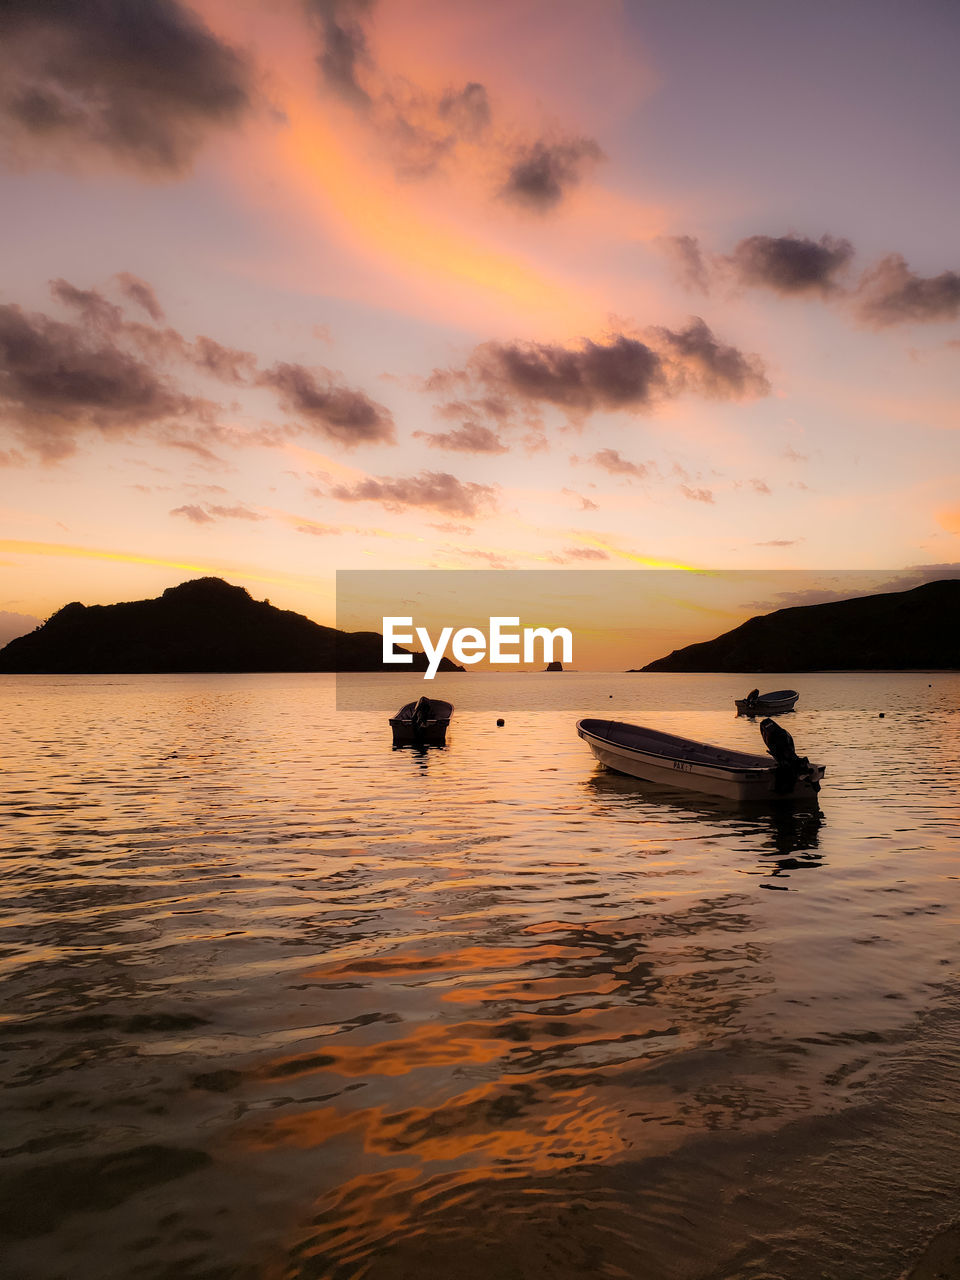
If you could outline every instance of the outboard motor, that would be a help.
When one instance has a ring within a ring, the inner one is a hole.
[[[418,701],[412,714],[411,721],[412,730],[415,737],[422,737],[426,730],[427,723],[431,718],[431,701],[423,695]]]
[[[788,793],[794,790],[797,781],[806,775],[815,791],[819,791],[820,787],[819,779],[815,777],[808,758],[797,756],[792,735],[774,720],[768,717],[763,720],[759,726],[761,735],[768,752],[774,759],[777,765],[775,785],[775,790],[779,793]]]

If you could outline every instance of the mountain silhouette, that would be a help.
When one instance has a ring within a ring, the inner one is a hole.
[[[788,608],[750,619],[735,629],[712,640],[687,646],[642,667],[645,672],[792,672],[826,670],[960,670],[960,579],[934,581],[907,591],[886,593],[834,602]]]
[[[381,636],[374,632],[346,633],[314,622],[300,614],[254,600],[246,590],[215,577],[203,577],[166,589],[159,598],[108,605],[67,604],[36,630],[13,640],[0,650],[0,673],[118,673],[387,671],[425,671],[428,662],[424,654],[414,654],[413,665],[383,665]],[[464,670],[443,658],[439,671]]]

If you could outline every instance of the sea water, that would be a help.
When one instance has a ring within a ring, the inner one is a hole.
[[[336,713],[333,676],[0,677],[3,830],[0,951],[0,1072],[4,1075],[0,1207],[6,1274],[27,1280],[329,1277],[507,1280],[572,1277],[896,1280],[934,1232],[960,1215],[960,675],[938,673],[775,675],[765,685],[800,689],[797,713],[782,718],[801,752],[827,768],[819,809],[743,808],[602,772],[575,733],[576,714],[623,719],[733,747],[762,752],[756,721],[735,717],[733,702],[752,682],[733,676],[579,674],[487,676],[440,675],[428,693],[457,703],[445,750],[393,751],[385,714],[424,691],[415,675],[351,676],[364,711]]]

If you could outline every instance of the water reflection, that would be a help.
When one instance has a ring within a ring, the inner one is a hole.
[[[8,1270],[34,1280],[56,1275],[351,1280],[605,1276],[890,1280],[877,1248],[903,1259],[932,1209],[949,1218],[960,1123],[942,1100],[960,1087],[956,1002],[960,764],[955,733],[960,679],[921,706],[912,676],[876,684],[887,720],[845,703],[849,678],[822,679],[804,714],[804,745],[830,761],[824,808],[742,807],[604,772],[594,774],[568,713],[463,714],[447,749],[391,754],[380,712],[360,713],[331,735],[332,687],[308,677],[199,678],[17,684],[0,818],[3,822],[0,1051],[11,1109],[0,1155],[0,1200],[17,1244]],[[637,721],[639,689],[670,732],[755,749],[756,726],[730,729],[725,687],[696,677],[678,710],[678,677],[626,677],[616,688],[618,715]],[[571,674],[565,689],[582,688],[585,714],[596,703],[590,678]],[[877,1227],[876,1202],[892,1208]]]
[[[609,771],[599,771],[585,780],[584,787],[599,804],[598,812],[604,816],[625,818],[642,824],[645,819],[695,826],[697,830],[715,836],[723,834],[735,837],[738,847],[764,858],[781,859],[785,871],[794,853],[806,855],[800,860],[793,860],[796,866],[822,865],[822,857],[817,851],[825,815],[815,803],[807,805],[755,802],[748,806],[722,798],[665,787]]]
[[[409,742],[411,743],[393,743],[391,750],[395,752],[406,752],[421,758],[425,757],[432,751],[440,752],[446,749],[447,744],[421,743]]]

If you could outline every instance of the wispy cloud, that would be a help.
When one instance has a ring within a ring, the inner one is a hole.
[[[857,313],[868,323],[880,327],[912,322],[929,323],[956,319],[960,312],[960,273],[950,270],[926,278],[912,271],[900,254],[890,254],[865,273],[859,283],[856,296]]]
[[[389,410],[362,392],[336,384],[334,375],[325,369],[308,369],[301,365],[282,362],[259,374],[258,383],[277,390],[282,405],[301,423],[313,427],[321,434],[347,447],[365,443],[395,443],[394,422]]]
[[[260,521],[266,518],[262,513],[250,509],[242,504],[237,504],[230,506],[215,504],[187,504],[171,510],[170,514],[182,516],[194,524],[209,524],[221,519],[237,519],[249,521]]]
[[[508,448],[496,432],[490,428],[477,423],[468,421],[458,428],[447,432],[413,432],[413,438],[424,439],[430,447],[475,454],[502,454],[508,452]]]
[[[392,444],[396,438],[391,411],[359,389],[346,386],[328,369],[281,362],[261,371],[253,353],[224,345],[204,334],[191,341],[169,325],[131,320],[122,306],[95,288],[82,289],[61,278],[50,283],[54,299],[78,318],[67,322],[8,303],[0,305],[0,406],[17,442],[50,462],[74,452],[83,434],[120,437],[143,431],[211,463],[222,462],[210,445],[223,449],[243,442],[275,446],[296,435],[320,435],[350,449],[360,444]],[[186,373],[198,373],[223,385],[264,387],[274,391],[290,418],[280,427],[258,427],[243,434],[220,427],[222,405],[185,387]],[[151,285],[123,273],[116,278],[122,296],[161,320],[164,314]]]
[[[613,475],[632,476],[638,478],[645,478],[648,474],[650,469],[647,464],[636,463],[622,457],[617,450],[610,448],[604,448],[595,453],[589,460]]]
[[[347,105],[370,130],[371,138],[386,151],[398,173],[407,180],[428,177],[441,170],[454,171],[466,165],[486,175],[502,173],[500,182],[489,191],[518,207],[542,214],[556,209],[604,155],[598,142],[591,137],[544,130],[535,136],[524,138],[498,122],[498,111],[485,84],[475,79],[437,91],[386,70],[375,55],[371,33],[376,21],[376,0],[305,0],[321,47],[316,60],[323,86]]]
[[[493,486],[460,480],[449,473],[424,471],[415,476],[399,478],[383,477],[368,477],[352,485],[334,485],[329,494],[338,500],[348,502],[374,502],[391,511],[399,511],[405,508],[426,508],[461,516],[474,517],[492,509],[496,503],[496,491]]]

